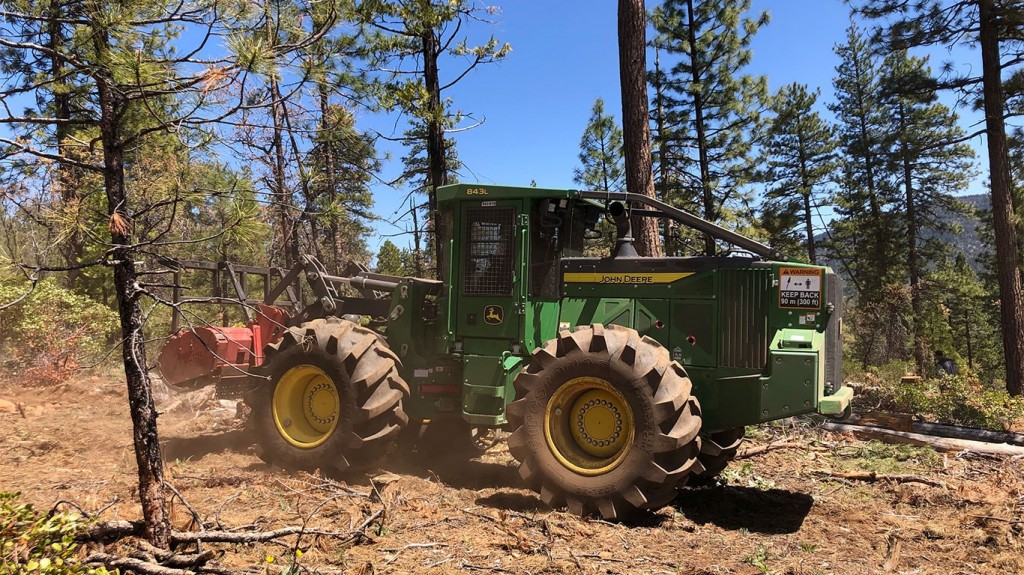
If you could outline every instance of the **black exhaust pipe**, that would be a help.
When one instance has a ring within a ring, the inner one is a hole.
[[[613,222],[616,227],[617,237],[615,246],[612,253],[612,258],[629,257],[639,257],[633,244],[633,239],[631,231],[630,219],[623,203],[615,201],[609,204],[608,210]]]

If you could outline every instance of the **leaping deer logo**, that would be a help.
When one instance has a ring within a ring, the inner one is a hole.
[[[484,319],[487,324],[494,325],[501,324],[503,321],[503,310],[501,306],[494,305],[486,306]]]

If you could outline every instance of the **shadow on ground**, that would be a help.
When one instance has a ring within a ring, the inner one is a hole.
[[[813,504],[813,498],[807,494],[778,489],[764,490],[749,487],[719,486],[681,489],[673,503],[676,510],[698,525],[711,524],[730,530],[745,529],[753,533],[770,534],[794,533],[800,529]],[[489,489],[524,488],[516,467],[432,450],[418,450],[405,445],[383,459],[379,471],[416,476],[437,481],[451,488],[480,490]],[[228,451],[242,454],[248,453],[253,445],[253,434],[240,429],[194,437],[176,437],[165,440],[162,447],[164,456],[169,460],[199,459],[207,455]],[[488,507],[526,512],[544,510],[548,507],[534,494],[499,492],[477,499],[477,503]],[[369,485],[375,473],[347,472],[328,475],[353,485]],[[664,517],[654,514],[649,517],[634,518],[630,525],[651,526],[649,522],[657,523]],[[273,468],[264,464],[255,464],[250,469],[265,471]]]
[[[399,437],[396,449],[379,463],[382,470],[400,474],[406,474],[437,481],[451,488],[476,490],[492,488],[522,487],[516,467],[480,459],[488,449],[476,449],[469,440],[469,428],[461,421],[440,420],[427,426],[409,425]]]
[[[474,489],[522,487],[517,468],[502,464],[456,456],[446,457],[400,449],[381,464],[383,470],[401,474],[406,474],[436,480],[449,487],[461,489]]]
[[[243,454],[247,453],[254,442],[253,434],[243,429],[237,429],[219,433],[202,435],[194,437],[172,437],[161,442],[162,454],[166,460],[180,460],[199,459],[207,455],[228,451]]]
[[[745,529],[751,532],[765,534],[784,534],[798,531],[812,508],[814,498],[807,494],[778,489],[762,490],[748,487],[732,486],[719,486],[710,488],[682,489],[673,504],[676,509],[691,521],[700,525],[711,524],[730,530]]]

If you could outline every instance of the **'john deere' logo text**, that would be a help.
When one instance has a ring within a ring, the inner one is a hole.
[[[485,309],[484,318],[486,323],[490,325],[497,325],[503,323],[503,307],[496,305],[488,305]]]

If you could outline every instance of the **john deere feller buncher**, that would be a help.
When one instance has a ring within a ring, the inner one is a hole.
[[[247,327],[203,327],[177,332],[161,353],[158,366],[165,380],[179,388],[215,384],[222,396],[246,398],[262,459],[288,467],[343,470],[368,466],[389,452],[405,425],[460,422],[468,429],[509,429],[508,445],[524,481],[549,505],[611,519],[666,504],[689,479],[715,477],[735,454],[745,426],[811,412],[838,416],[848,407],[852,394],[840,379],[841,281],[829,268],[783,261],[771,248],[650,198],[633,194],[458,184],[437,189],[439,230],[450,230],[439,256],[440,281],[386,276],[361,271],[334,277],[311,257],[286,273],[221,263],[207,266],[246,305]],[[719,257],[637,258],[629,240],[629,216],[669,219],[735,247]],[[615,222],[618,238],[613,257],[583,258],[583,245],[603,216]],[[262,302],[248,302],[248,277],[263,276]],[[344,296],[344,285],[361,292],[359,297]]]

